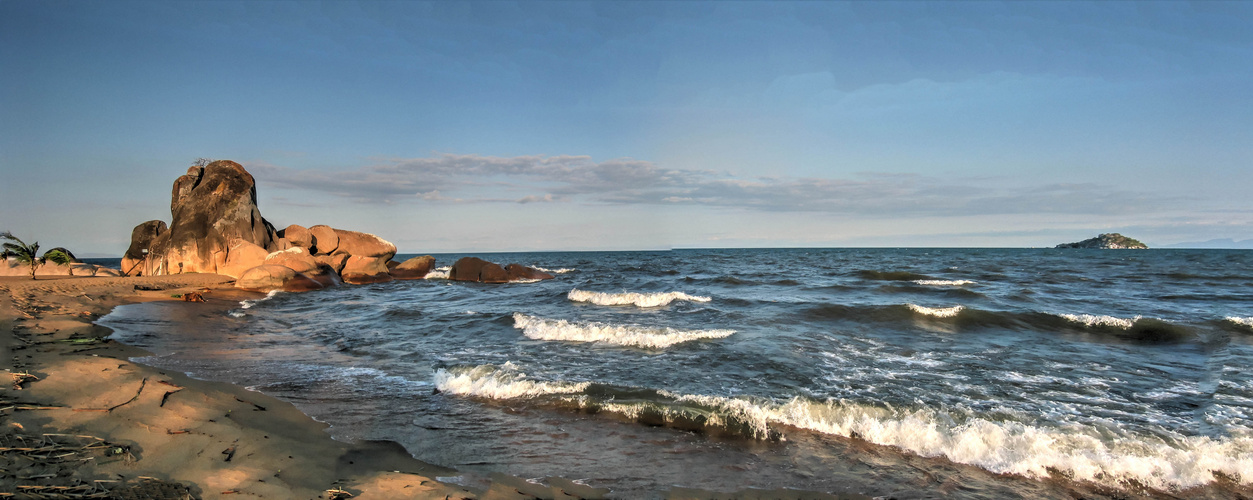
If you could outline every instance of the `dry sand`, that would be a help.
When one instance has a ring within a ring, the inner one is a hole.
[[[472,498],[480,495],[433,478],[455,472],[420,462],[393,443],[343,443],[331,439],[324,426],[282,401],[229,384],[197,380],[126,361],[145,352],[104,339],[110,331],[91,322],[122,303],[153,300],[180,300],[171,296],[199,290],[208,301],[202,307],[232,307],[247,294],[229,288],[227,276],[193,274],[138,278],[0,278],[0,362],[8,371],[0,383],[0,498],[15,494],[19,497],[110,498],[332,498],[341,489],[358,498]]]

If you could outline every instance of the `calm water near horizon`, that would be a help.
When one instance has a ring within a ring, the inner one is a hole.
[[[658,496],[673,485],[721,490],[780,487],[914,497],[1064,497],[1066,488],[1175,490],[1202,486],[1211,497],[1245,490],[1253,478],[1253,250],[865,249],[751,249],[614,252],[483,254],[490,261],[538,266],[556,274],[553,280],[492,286],[433,279],[338,287],[304,294],[277,293],[224,313],[199,314],[194,303],[148,303],[123,306],[100,320],[121,341],[156,353],[136,361],[249,387],[291,401],[313,417],[331,424],[337,439],[395,439],[420,459],[464,472],[449,480],[471,483],[494,471],[526,477],[561,476],[612,489],[616,497]],[[438,266],[449,266],[458,255],[436,255]]]

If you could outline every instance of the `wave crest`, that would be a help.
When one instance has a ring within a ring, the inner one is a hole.
[[[1131,328],[1142,318],[1139,316],[1129,319],[1120,318],[1112,316],[1083,314],[1079,315],[1069,314],[1058,314],[1058,316],[1072,322],[1084,325],[1086,327],[1110,327],[1127,330]]]
[[[552,320],[516,313],[514,313],[515,328],[521,329],[526,337],[538,340],[586,342],[598,342],[657,349],[665,348],[680,343],[701,339],[725,338],[733,334],[735,330],[683,330],[666,327],[648,327],[636,325],[616,325],[592,322],[574,323],[564,320]]]
[[[443,266],[434,269],[428,272],[424,277],[424,279],[449,279],[449,274],[452,266]]]
[[[596,413],[607,412],[652,425],[664,425],[700,431],[731,432],[758,439],[779,439],[788,427],[826,434],[854,438],[927,457],[940,457],[1003,474],[1015,474],[1037,478],[1050,478],[1050,470],[1064,471],[1076,481],[1090,481],[1120,489],[1131,482],[1161,490],[1197,487],[1215,481],[1215,471],[1246,485],[1253,482],[1253,438],[1246,436],[1222,437],[1136,434],[1112,428],[1075,424],[1062,429],[1013,420],[989,419],[965,409],[901,408],[839,400],[819,401],[798,396],[782,402],[767,399],[681,394],[635,388],[619,388],[595,383],[539,382],[526,380],[524,375],[482,366],[460,375],[442,370],[436,373],[436,385],[447,392],[500,399],[531,398],[552,394],[550,403]]]
[[[503,370],[491,365],[481,365],[472,369],[462,371],[458,370],[450,371],[441,368],[434,373],[434,384],[440,391],[458,395],[498,399],[533,398],[538,396],[556,394],[572,394],[584,391],[591,383],[576,383],[543,382],[527,380],[524,373],[508,370]]]
[[[1246,327],[1253,328],[1253,317],[1241,317],[1230,316],[1223,318],[1227,321],[1233,323],[1237,325]]]
[[[945,280],[923,279],[913,280],[913,283],[925,286],[960,286],[977,283],[975,281],[969,280]]]
[[[577,270],[573,268],[567,268],[549,269],[537,266],[533,266],[533,270],[534,269],[547,273],[552,274],[563,274],[575,271]]]
[[[603,306],[626,305],[634,305],[638,307],[658,307],[667,305],[676,300],[682,300],[696,302],[710,302],[712,298],[703,296],[695,296],[680,292],[637,293],[633,292],[614,293],[596,292],[574,289],[568,293],[567,298],[572,301],[590,303]]]
[[[919,314],[942,318],[950,318],[959,314],[965,307],[961,305],[958,305],[946,308],[932,308],[910,304],[905,305],[912,311]]]

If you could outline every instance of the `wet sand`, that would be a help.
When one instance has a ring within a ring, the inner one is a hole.
[[[196,306],[226,310],[252,295],[229,288],[230,278],[216,275],[183,275],[133,278],[0,278],[0,361],[7,370],[0,395],[0,447],[6,448],[0,490],[34,498],[39,494],[148,498],[332,498],[339,489],[360,498],[471,498],[480,496],[464,488],[434,480],[455,471],[420,462],[393,443],[344,443],[333,440],[320,424],[285,402],[229,384],[199,380],[126,361],[145,352],[104,338],[112,332],[91,322],[120,304],[154,300],[181,300],[172,296],[198,290],[207,301]]]

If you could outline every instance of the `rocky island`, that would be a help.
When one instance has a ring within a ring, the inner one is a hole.
[[[1135,239],[1124,236],[1118,233],[1105,233],[1093,238],[1088,239],[1077,242],[1059,244],[1055,248],[1109,249],[1148,249],[1149,247],[1143,243]]]

